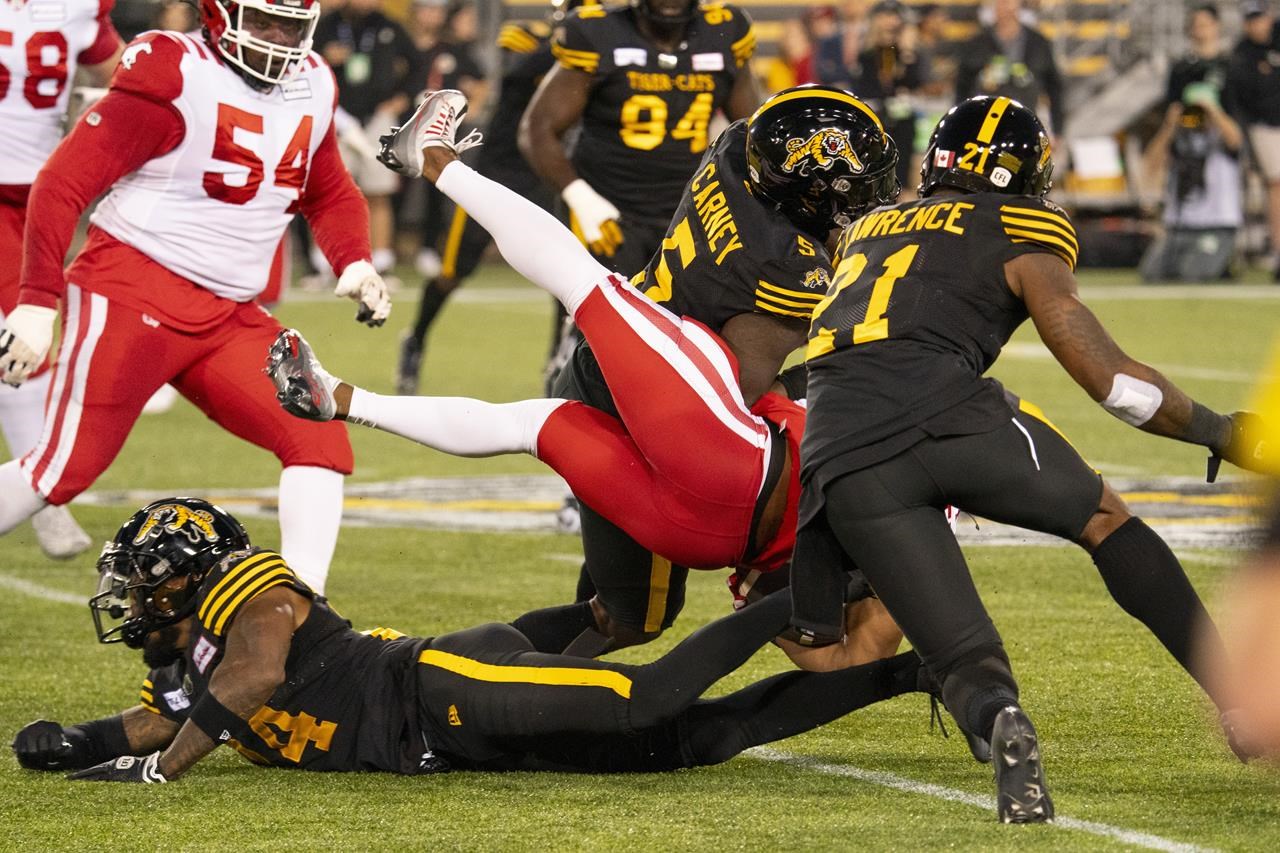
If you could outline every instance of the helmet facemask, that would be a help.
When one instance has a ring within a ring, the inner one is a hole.
[[[200,578],[182,572],[165,558],[154,554],[121,549],[114,543],[109,543],[98,560],[99,581],[98,592],[89,601],[100,643],[124,642],[126,646],[136,649],[143,648],[147,636],[155,631],[178,622],[190,615],[194,608],[196,591]]]
[[[259,0],[242,0],[238,3],[227,0],[205,0],[206,25],[211,42],[222,56],[253,84],[264,84],[268,87],[284,83],[296,74],[302,61],[309,55],[320,10],[317,4],[301,2],[294,6]],[[281,34],[283,44],[253,34],[269,30]],[[217,18],[210,22],[210,7],[216,11]]]

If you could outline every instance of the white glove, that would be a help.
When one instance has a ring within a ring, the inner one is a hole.
[[[52,343],[53,328],[57,315],[56,309],[27,304],[20,304],[6,317],[4,327],[0,331],[0,381],[15,387],[21,385],[44,360]]]
[[[612,256],[623,241],[623,235],[619,224],[620,212],[614,205],[594,190],[585,180],[578,178],[563,189],[560,195],[570,209],[570,224],[575,233],[592,252],[598,255]]]
[[[359,303],[356,320],[372,327],[381,326],[390,314],[391,302],[385,282],[370,262],[361,260],[350,264],[344,269],[339,277],[334,291],[335,295],[349,297]]]

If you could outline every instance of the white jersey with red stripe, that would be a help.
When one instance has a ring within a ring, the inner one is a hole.
[[[337,85],[329,68],[313,52],[292,80],[264,92],[252,88],[198,37],[158,31],[143,34],[126,48],[111,86],[173,107],[183,122],[183,140],[173,149],[119,180],[95,211],[92,223],[162,266],[224,298],[242,302],[254,299],[267,283],[272,260],[306,182],[310,161],[333,121]]]
[[[0,152],[0,185],[29,185],[60,140],[72,80],[82,56],[98,44],[104,28],[113,34],[107,15],[114,0],[3,0],[0,4]],[[106,60],[114,50],[114,42],[106,55],[85,57],[92,64]]]

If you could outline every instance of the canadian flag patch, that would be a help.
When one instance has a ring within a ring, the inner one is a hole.
[[[954,164],[956,159],[956,155],[954,151],[940,149],[935,152],[934,161],[934,165],[939,168],[951,168]]]

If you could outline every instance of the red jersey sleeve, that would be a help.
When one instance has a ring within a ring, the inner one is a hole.
[[[120,44],[121,39],[110,17],[110,13],[114,6],[114,0],[100,0],[97,18],[98,32],[95,41],[77,56],[78,63],[86,65],[95,65],[107,61],[113,55]]]
[[[367,203],[351,177],[341,158],[332,121],[312,160],[299,208],[312,230],[316,243],[336,272],[340,273],[348,264],[361,260],[369,260],[372,256],[369,232],[369,215]]]
[[[29,223],[40,223],[25,230],[20,302],[55,308],[65,288],[63,263],[80,217],[89,204],[123,176],[134,171],[149,160],[169,152],[181,142],[186,128],[176,110],[168,103],[163,104],[114,88],[81,119],[55,151],[37,177],[28,200]]]

